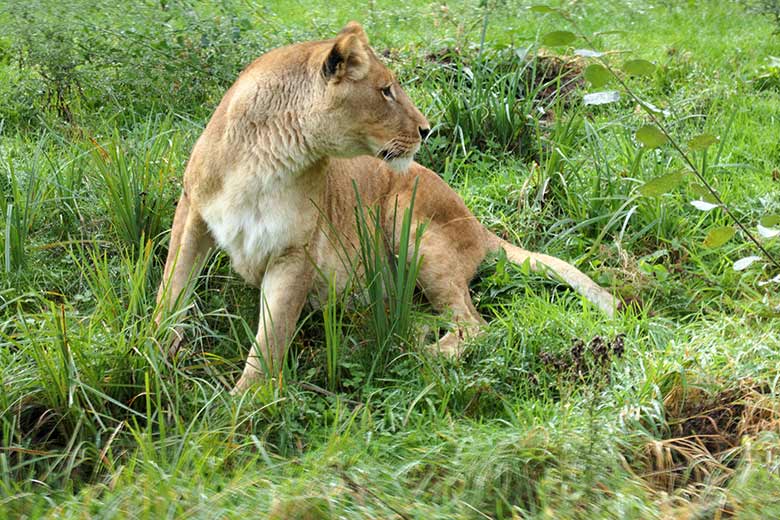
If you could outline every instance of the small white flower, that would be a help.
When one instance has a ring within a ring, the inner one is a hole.
[[[755,262],[762,259],[758,256],[749,256],[740,259],[733,263],[733,269],[736,271],[741,271],[746,269]]]
[[[709,211],[719,206],[715,204],[701,200],[690,201],[690,204],[699,210],[704,211]]]
[[[763,226],[759,223],[757,227],[759,235],[765,238],[773,238],[780,235],[780,229],[776,229]]]

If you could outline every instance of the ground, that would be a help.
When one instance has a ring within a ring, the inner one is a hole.
[[[717,248],[704,238],[716,228],[735,226],[721,206],[702,212],[689,202],[711,200],[671,142],[648,148],[635,132],[652,121],[631,93],[646,102],[731,211],[775,258],[780,257],[777,239],[768,237],[780,222],[780,181],[777,133],[780,99],[780,41],[769,1],[549,2],[566,16],[513,2],[335,2],[313,5],[303,2],[140,2],[131,6],[103,1],[40,0],[0,7],[0,384],[0,518],[723,518],[780,517],[780,425],[777,267],[741,231]],[[227,393],[240,372],[257,320],[257,295],[230,270],[228,259],[216,253],[201,277],[187,318],[179,316],[186,338],[173,364],[161,352],[167,336],[150,321],[184,163],[212,110],[241,67],[266,50],[295,41],[333,36],[350,18],[360,21],[377,49],[435,128],[418,159],[441,174],[489,228],[518,244],[570,260],[626,302],[626,310],[609,320],[565,286],[494,257],[486,260],[473,284],[475,303],[490,324],[458,362],[432,357],[421,348],[420,330],[440,328],[421,295],[392,289],[393,266],[378,263],[392,294],[388,300],[331,301],[304,316],[283,376],[238,398]],[[618,76],[596,87],[582,75],[597,58],[582,56],[582,49],[601,51]],[[674,184],[649,197],[639,189],[651,179],[678,172]],[[586,106],[585,93],[619,91],[619,102]],[[632,74],[626,62],[639,58],[654,64],[648,75]],[[704,134],[718,138],[705,150],[696,150],[690,138]],[[558,46],[549,33],[572,30],[577,37]],[[762,257],[745,270],[734,270],[733,262],[752,255]]]

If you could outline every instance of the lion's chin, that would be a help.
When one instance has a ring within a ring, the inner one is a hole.
[[[406,156],[402,157],[398,157],[387,160],[388,166],[394,171],[398,173],[406,173],[411,165],[413,161],[413,156]]]

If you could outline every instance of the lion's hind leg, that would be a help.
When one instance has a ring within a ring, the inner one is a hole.
[[[418,279],[418,283],[434,309],[451,319],[454,327],[436,342],[427,347],[432,352],[457,357],[461,355],[465,341],[479,334],[482,326],[486,323],[473,304],[469,290],[469,282],[473,277],[484,255],[484,251],[478,247],[452,250],[453,240],[446,234],[446,227],[435,228],[426,230],[421,242],[422,262]]]
[[[467,286],[456,297],[454,293],[444,300],[439,294],[438,303],[434,307],[450,316],[453,322],[453,328],[435,342],[426,348],[433,353],[441,354],[451,357],[459,357],[463,352],[464,343],[469,339],[478,335],[481,331],[482,326],[487,324],[474,307]]]

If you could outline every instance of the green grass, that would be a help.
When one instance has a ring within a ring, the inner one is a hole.
[[[0,7],[0,518],[718,518],[730,512],[743,519],[780,517],[780,388],[777,284],[759,284],[778,273],[762,263],[735,273],[732,262],[756,252],[741,233],[716,250],[701,245],[711,227],[731,224],[721,210],[702,213],[687,203],[698,196],[693,179],[655,199],[637,192],[644,182],[684,166],[670,146],[643,151],[633,135],[647,120],[626,95],[615,105],[583,106],[582,64],[569,48],[539,49],[539,35],[571,27],[554,15],[533,14],[513,2],[428,3],[421,1],[311,4],[304,2],[147,2],[130,9],[117,3],[37,0],[22,10],[14,5]],[[373,272],[358,300],[331,295],[321,311],[306,311],[289,352],[284,384],[262,384],[242,397],[229,397],[257,327],[258,296],[233,273],[224,254],[213,255],[190,303],[183,354],[170,363],[161,352],[166,341],[150,322],[185,160],[211,112],[242,66],[267,49],[301,39],[330,37],[349,19],[359,20],[436,130],[418,157],[452,185],[487,227],[519,244],[570,260],[621,297],[641,302],[609,321],[569,289],[496,258],[487,258],[472,286],[475,303],[490,325],[457,362],[429,356],[419,345],[420,331],[440,326],[408,281],[414,278],[414,239],[409,244],[410,270],[397,269],[378,254],[369,212],[363,214],[364,252]],[[589,2],[562,3],[617,64],[639,56],[658,65],[652,77],[627,79],[639,96],[670,112],[664,121],[681,144],[704,131],[721,137],[718,144],[693,156],[725,201],[752,230],[766,214],[780,214],[776,128],[780,109],[780,75],[768,57],[780,55],[780,41],[770,20],[744,9],[744,2]],[[776,239],[762,242],[777,257],[780,250]]]

